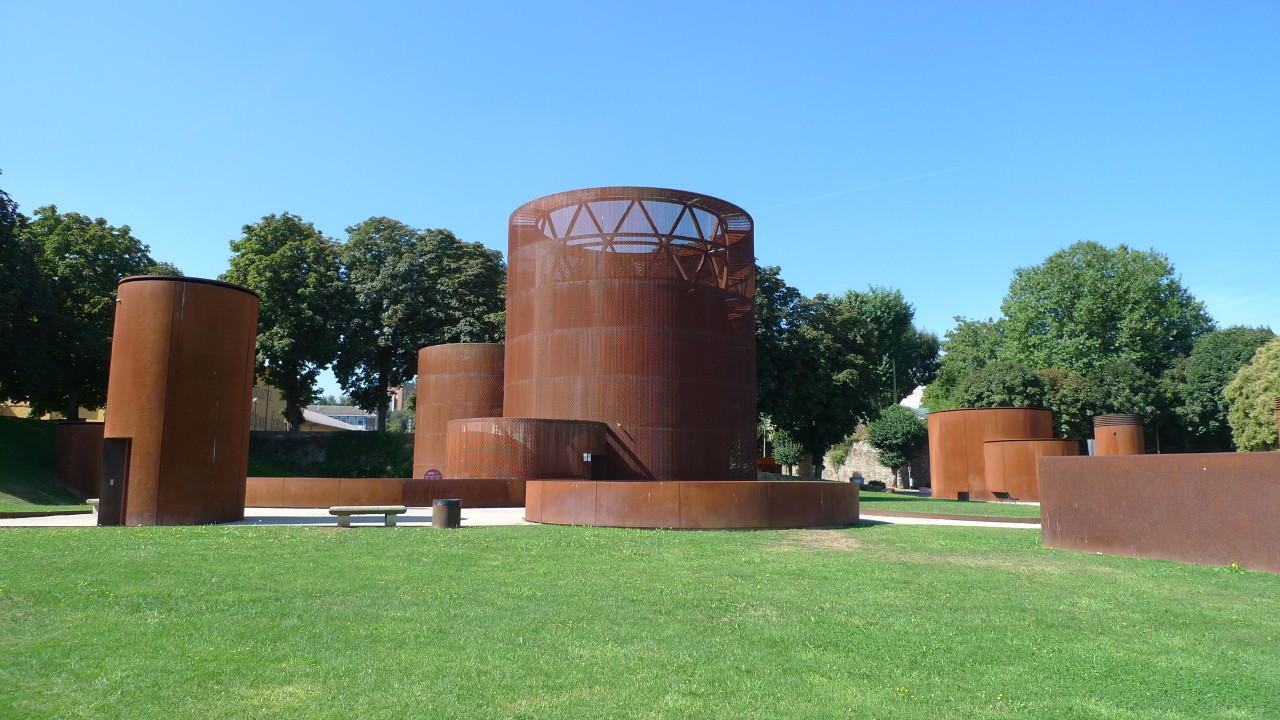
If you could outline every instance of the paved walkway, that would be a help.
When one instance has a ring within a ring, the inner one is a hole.
[[[336,526],[336,518],[328,514],[326,509],[246,508],[246,520],[226,524],[233,526]],[[471,527],[492,526],[533,525],[523,519],[524,507],[510,508],[463,508],[462,525]],[[1039,529],[1040,524],[1032,524],[886,516],[863,512],[862,519],[869,522],[894,524],[939,525],[1004,528]],[[79,514],[28,518],[0,519],[0,527],[91,527],[97,523],[94,514]],[[398,517],[398,525],[414,527],[431,525],[430,507],[410,507],[406,513]],[[352,517],[352,526],[382,526],[384,521],[382,515]]]

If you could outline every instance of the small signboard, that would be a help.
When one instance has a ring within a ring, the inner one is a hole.
[[[438,480],[443,478],[443,475],[441,471],[437,469],[428,469],[424,474],[424,479],[429,480]]]

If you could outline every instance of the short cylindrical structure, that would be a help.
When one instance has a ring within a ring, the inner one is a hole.
[[[1038,459],[1043,456],[1074,456],[1079,454],[1080,443],[1076,440],[1043,438],[1045,439],[1002,440],[984,442],[984,464],[986,485],[989,492],[1003,494],[1006,499],[1026,501],[1039,501]]]
[[[433,470],[444,472],[447,422],[455,419],[503,415],[503,345],[490,343],[459,343],[426,347],[419,350],[415,414],[413,476],[420,479]]]
[[[432,524],[433,528],[450,529],[459,528],[461,523],[461,501],[457,499],[435,499],[432,504]]]
[[[754,248],[752,218],[738,206],[697,193],[654,188],[604,187],[559,193],[534,200],[517,209],[510,218],[504,414],[511,417],[567,418],[605,422],[610,428],[609,466],[603,475],[615,480],[742,480],[755,478]]]
[[[1138,415],[1132,414],[1115,414],[1094,417],[1094,454],[1098,456],[1133,455],[1145,454],[1145,445],[1142,418]]]
[[[446,446],[445,477],[452,479],[592,479],[597,464],[608,462],[608,428],[601,422],[498,417],[451,420],[448,424]]]
[[[104,469],[114,483],[119,522],[129,525],[181,525],[243,520],[258,307],[258,296],[248,289],[211,280],[164,276],[141,276],[122,279],[118,290],[104,431]]]
[[[1053,414],[1050,410],[1037,408],[971,408],[932,412],[928,416],[928,428],[932,495],[939,498],[958,498],[958,492],[967,492],[972,500],[989,500],[994,498],[986,485],[984,443],[991,440],[1048,438],[1054,435]]]

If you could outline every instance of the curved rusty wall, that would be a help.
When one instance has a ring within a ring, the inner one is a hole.
[[[1079,456],[1079,441],[1067,439],[1027,439],[1023,440],[996,440],[983,443],[985,479],[988,492],[1005,492],[1010,499],[1029,501],[1039,501],[1038,459],[1043,456]]]
[[[209,280],[163,276],[145,276],[122,279],[118,289],[103,445],[115,439],[130,438],[122,518],[126,525],[180,525],[230,521],[243,519],[258,306],[258,296],[245,288]]]
[[[1145,454],[1145,443],[1142,419],[1137,415],[1125,414],[1096,416],[1094,420],[1094,454],[1098,456],[1137,455]]]
[[[554,524],[644,528],[739,529],[788,528],[849,525],[859,521],[859,486],[851,483],[820,481],[668,481],[646,482],[549,480],[532,480],[527,483],[525,518],[531,522]]]
[[[413,473],[414,478],[421,478],[430,470],[444,471],[447,423],[453,419],[497,416],[503,414],[503,345],[491,343],[460,343],[426,347],[419,350],[416,398]]]
[[[537,199],[517,209],[510,218],[504,414],[508,416],[592,420],[609,424],[611,444],[605,478],[621,480],[754,480],[755,379],[753,225],[748,213],[726,202],[694,193],[653,188],[611,187],[571,191]]]
[[[446,444],[445,477],[449,479],[520,479],[557,478],[592,479],[592,465],[606,461],[608,428],[603,423],[586,421],[493,417],[451,420],[448,424]],[[583,457],[584,452],[594,456],[591,462],[586,462]]]
[[[974,408],[932,412],[927,416],[932,494],[940,498],[956,498],[958,492],[969,492],[971,499],[984,500],[995,498],[986,488],[984,443],[991,440],[1050,438],[1054,433],[1052,412],[1046,409],[1032,408]]]

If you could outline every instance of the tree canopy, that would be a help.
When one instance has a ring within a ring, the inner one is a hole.
[[[13,243],[6,249],[6,262],[14,262],[25,277],[8,276],[15,281],[15,302],[21,303],[10,310],[17,332],[12,340],[17,369],[8,373],[5,391],[12,399],[28,401],[36,413],[60,411],[68,418],[77,418],[80,406],[99,407],[105,403],[117,284],[126,276],[148,274],[180,274],[173,265],[158,263],[151,257],[149,247],[133,236],[129,225],[112,226],[103,218],[92,219],[74,212],[63,213],[54,205],[37,208],[33,217],[8,225]]]
[[[808,299],[784,282],[777,267],[757,268],[756,318],[757,330],[758,405],[788,437],[816,459],[880,407],[909,395],[916,385],[931,380],[936,370],[938,343],[936,336],[919,331],[914,325],[914,309],[896,289],[872,288],[865,292],[850,291],[838,296],[819,295]]]
[[[1248,363],[1241,367],[1234,378],[1224,389],[1223,394],[1228,406],[1228,420],[1236,448],[1241,451],[1277,450],[1276,398],[1280,396],[1280,338],[1274,338],[1258,349]]]
[[[1167,257],[1157,252],[1134,250],[1122,244],[1113,249],[1094,242],[1078,242],[1049,256],[1041,265],[1018,269],[1001,306],[1005,333],[1001,356],[1034,369],[1056,367],[1086,373],[1115,358],[1126,359],[1142,370],[1157,376],[1175,357],[1189,353],[1196,338],[1212,330],[1214,324],[1202,305],[1182,285]]]
[[[894,471],[895,481],[898,477],[898,471],[907,464],[911,453],[927,436],[927,425],[914,410],[896,404],[885,407],[881,410],[878,417],[867,424],[867,442],[878,451],[878,462]]]
[[[504,329],[505,267],[501,254],[480,244],[461,241],[448,230],[417,230],[389,217],[375,217],[348,228],[348,241],[342,246],[343,290],[348,308],[333,370],[341,385],[359,406],[378,415],[378,428],[386,428],[389,388],[401,385],[416,374],[417,351],[424,346],[453,342],[499,342]]]
[[[1267,328],[1232,327],[1210,333],[1197,339],[1189,356],[1174,371],[1167,373],[1166,386],[1172,396],[1169,401],[1174,415],[1189,435],[1194,449],[1209,451],[1228,450],[1231,446],[1231,430],[1227,419],[1228,403],[1222,392],[1260,347],[1276,336]]]
[[[320,372],[334,357],[345,311],[339,280],[337,244],[300,217],[287,213],[265,216],[258,223],[243,225],[242,236],[230,242],[232,253],[229,269],[220,279],[258,291],[260,300],[256,371],[263,382],[279,390],[286,405],[283,415],[291,430],[299,430],[303,420],[302,410],[316,395],[316,380]]]

